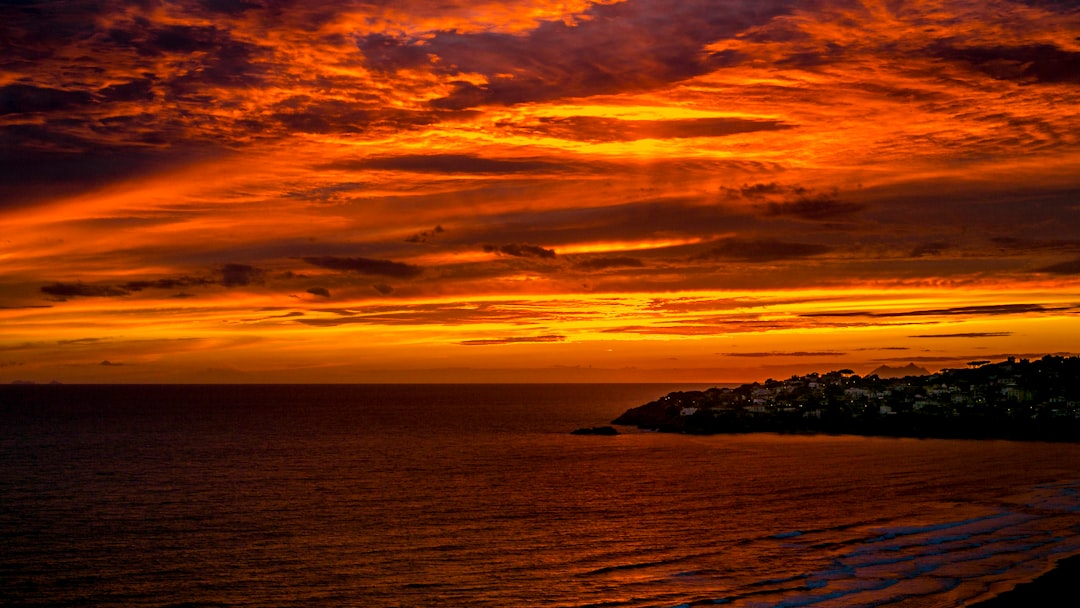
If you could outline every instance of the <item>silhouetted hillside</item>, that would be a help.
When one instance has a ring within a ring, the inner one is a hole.
[[[1080,441],[1080,357],[1047,356],[1035,361],[1009,359],[1000,363],[972,362],[969,369],[948,369],[932,374],[888,378],[873,374],[861,377],[845,370],[742,385],[736,388],[713,388],[703,391],[675,392],[624,413],[612,423],[664,431],[692,433],[731,433],[750,432],[839,433],[895,436]],[[897,370],[922,369],[912,365]]]

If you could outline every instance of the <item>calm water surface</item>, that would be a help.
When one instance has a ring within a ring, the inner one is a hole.
[[[1030,443],[759,435],[694,437],[632,431],[616,437],[570,436],[571,429],[599,424],[677,387],[656,385],[538,385],[370,386],[1,387],[0,407],[0,604],[15,606],[619,606],[957,606],[1011,581],[1031,577],[1059,556],[1080,551],[1080,446]]]

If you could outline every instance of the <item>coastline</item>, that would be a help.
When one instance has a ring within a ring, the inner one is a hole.
[[[967,604],[967,608],[1017,608],[1035,606],[1057,606],[1063,597],[1069,597],[1074,593],[1076,580],[1080,580],[1080,555],[1074,555],[1058,561],[1048,570],[1031,581],[1025,582],[991,597]]]

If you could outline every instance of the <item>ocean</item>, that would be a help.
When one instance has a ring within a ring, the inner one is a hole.
[[[16,386],[0,387],[0,606],[549,606],[553,607],[620,606],[960,606],[1037,574],[1061,556],[1080,552],[1080,445],[1037,443],[776,435],[682,436],[626,429],[616,437],[570,435],[574,428],[605,424],[623,411],[688,385]]]

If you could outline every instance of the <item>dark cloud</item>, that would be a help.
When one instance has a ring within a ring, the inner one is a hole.
[[[222,275],[220,280],[203,277],[180,276],[180,277],[130,281],[116,286],[108,285],[90,285],[79,282],[75,283],[55,283],[41,287],[43,293],[63,298],[70,297],[115,297],[126,296],[148,289],[176,289],[190,287],[203,287],[219,284],[229,287],[242,286],[261,281],[265,273],[260,269],[247,265],[229,263],[217,270]],[[179,293],[172,297],[191,297],[190,294]]]
[[[127,296],[130,292],[124,289],[117,287],[105,285],[90,285],[82,283],[63,283],[57,282],[40,288],[40,292],[60,298],[75,297],[116,297]]]
[[[48,198],[94,190],[135,176],[146,175],[191,164],[196,161],[217,156],[223,153],[221,149],[211,145],[194,147],[178,144],[165,149],[157,149],[139,145],[105,145],[65,133],[67,127],[48,121],[41,124],[19,124],[0,126],[0,208],[31,203]]]
[[[30,59],[41,59],[49,56],[55,47],[63,43],[88,38],[97,30],[92,18],[103,8],[100,2],[72,0],[59,7],[52,3],[14,0],[0,3],[5,24],[4,39],[6,50],[18,51],[18,56]]]
[[[752,262],[764,262],[801,259],[829,253],[834,248],[829,246],[809,243],[790,242],[767,239],[746,239],[733,237],[714,242],[709,250],[698,255],[696,259],[719,259]]]
[[[948,93],[930,88],[923,88],[904,86],[897,86],[889,83],[864,81],[850,84],[860,90],[883,98],[905,103],[946,103],[952,98]]]
[[[727,310],[778,305],[789,303],[804,303],[817,301],[816,297],[796,300],[768,300],[745,297],[736,297],[734,298],[678,298],[672,299],[658,298],[651,301],[647,308],[650,310],[671,313],[679,313]]]
[[[392,72],[397,70],[421,68],[431,65],[429,51],[419,44],[419,40],[411,40],[405,37],[400,37],[377,33],[361,36],[357,41],[357,46],[363,54],[369,67],[383,72]]]
[[[895,316],[953,315],[965,316],[980,315],[1005,315],[1050,312],[1057,312],[1071,309],[1071,307],[1048,307],[1037,304],[1003,304],[1001,305],[987,305],[956,307],[936,310],[916,311],[901,313]]]
[[[602,330],[602,333],[652,335],[697,336],[714,336],[728,333],[763,332],[786,329],[791,329],[790,325],[781,322],[759,321],[731,321],[725,323],[685,324],[660,326],[638,325],[616,327]]]
[[[289,198],[301,200],[307,203],[316,203],[337,204],[343,201],[351,200],[353,194],[368,187],[366,183],[360,182],[347,181],[326,186],[307,186],[297,187],[288,191],[285,195]]]
[[[490,244],[482,246],[485,252],[503,254],[518,257],[555,258],[557,253],[553,250],[544,248],[539,246],[527,244],[512,243],[499,246]]]
[[[991,316],[1036,313],[1058,312],[1072,310],[1077,307],[1049,307],[1038,304],[1022,304],[982,305],[923,310],[884,312],[856,311],[807,313],[800,316],[807,317],[863,317],[886,318],[923,316],[961,316],[966,317],[987,315]]]
[[[539,209],[528,209],[500,215],[489,227],[476,228],[470,233],[463,229],[454,233],[461,238],[476,243],[489,243],[493,240],[512,242],[541,242],[557,250],[557,245],[601,241],[630,241],[638,239],[652,239],[659,235],[711,235],[741,230],[751,230],[761,222],[753,217],[716,204],[707,204],[697,197],[656,197],[599,206],[586,206],[547,210]]]
[[[778,130],[792,128],[789,124],[772,120],[758,120],[735,118],[710,118],[654,121],[632,120],[622,120],[615,118],[587,116],[541,117],[534,123],[524,125],[504,121],[496,124],[516,133],[532,136],[551,137],[570,140],[602,142],[631,141],[649,138],[658,139],[667,139],[701,137],[721,137],[743,133]]]
[[[242,321],[250,323],[254,322],[271,321],[281,319],[288,319],[306,316],[304,312],[294,311],[278,315],[272,315],[248,319]]]
[[[222,275],[221,284],[227,287],[246,286],[253,283],[262,282],[265,271],[261,269],[245,264],[229,263],[221,267],[219,271]]]
[[[162,226],[189,219],[192,215],[185,213],[149,212],[145,214],[122,216],[96,217],[80,218],[70,220],[64,223],[74,226],[108,230],[136,230],[144,228]]]
[[[825,43],[815,50],[796,52],[790,54],[783,58],[776,61],[778,67],[811,71],[829,65],[834,65],[847,59],[846,54],[848,50],[845,46],[830,41]]]
[[[616,268],[639,268],[644,267],[644,263],[641,259],[630,257],[600,257],[583,260],[575,263],[574,267],[588,271],[595,271],[606,270]]]
[[[378,284],[371,285],[375,291],[382,295],[389,295],[394,292],[394,288],[390,285],[382,283],[378,283]]]
[[[316,111],[307,110],[292,112],[281,112],[272,114],[270,118],[281,125],[287,132],[314,133],[321,134],[339,132],[357,132],[362,129],[351,126],[360,123],[366,123],[371,114],[365,110],[353,110],[346,114],[323,114]]]
[[[352,318],[331,319],[325,318],[314,318],[298,319],[297,322],[307,326],[318,327],[333,327],[357,324],[379,324],[378,322],[362,317],[354,317]]]
[[[1075,13],[1080,12],[1080,7],[1075,0],[1013,0],[1028,6],[1037,7],[1066,13],[1070,12]]]
[[[1073,260],[1057,263],[1037,269],[1036,272],[1065,275],[1071,275],[1080,274],[1080,258],[1078,258]]]
[[[106,359],[107,360],[103,360],[98,364],[101,366],[121,366],[124,364],[120,363],[112,362]]]
[[[305,291],[310,294],[326,298],[332,297],[328,289],[320,287],[314,287],[316,288],[311,288]]]
[[[824,194],[802,197],[792,201],[780,202],[771,202],[762,206],[763,214],[768,217],[793,217],[810,221],[829,221],[849,216],[865,209],[866,205],[858,203],[841,201],[834,196]]]
[[[118,102],[149,101],[155,98],[154,84],[156,79],[149,77],[133,80],[124,83],[109,85],[98,90],[98,97],[105,103]]]
[[[802,194],[808,191],[803,188],[797,187],[784,186],[770,181],[769,183],[745,184],[739,188],[724,188],[723,190],[730,196],[749,199],[757,199],[775,195],[781,195],[793,192],[796,194]]]
[[[216,283],[212,279],[201,277],[196,277],[183,276],[175,278],[166,278],[154,280],[144,280],[132,281],[122,284],[120,288],[128,291],[135,292],[141,291],[145,289],[175,289],[196,286],[207,286]]]
[[[377,97],[353,93],[349,100],[330,100],[295,97],[280,103],[266,117],[269,122],[262,128],[272,128],[275,123],[284,127],[289,132],[330,133],[338,132],[363,133],[393,132],[419,128],[441,122],[464,119],[476,115],[472,111],[424,110],[413,110],[389,108],[379,105],[380,101]],[[259,127],[259,122],[251,125]]]
[[[81,338],[77,339],[58,340],[57,345],[82,344],[92,344],[102,342],[106,340],[102,338]]]
[[[218,13],[233,16],[238,15],[250,10],[262,8],[266,8],[266,3],[260,2],[253,2],[245,0],[198,0],[197,5],[202,9],[211,13]]]
[[[493,339],[480,339],[463,341],[458,343],[459,345],[474,346],[500,345],[504,344],[533,343],[561,342],[565,340],[567,336],[559,335],[540,335],[542,336],[522,337],[509,337]]]
[[[66,110],[89,103],[93,98],[88,92],[67,90],[20,84],[11,84],[0,88],[0,115],[59,111]]]
[[[300,258],[305,262],[312,265],[333,270],[352,272],[368,275],[375,275],[399,278],[413,278],[424,272],[421,267],[399,262],[355,257],[314,256]]]
[[[190,68],[162,84],[174,98],[189,101],[198,101],[207,86],[226,87],[236,87],[257,85],[263,81],[266,68],[255,60],[263,51],[257,44],[233,38],[229,30],[212,25],[195,25],[178,24],[155,27],[145,32],[134,29],[115,33],[119,39],[130,38],[128,42],[139,54],[152,57],[181,55],[187,58],[196,58]]]
[[[221,46],[223,42],[230,39],[226,31],[218,29],[214,26],[197,26],[178,24],[162,27],[149,31],[144,44],[138,48],[139,52],[145,54],[161,55],[171,53],[193,54],[199,52],[205,53],[214,51]]]
[[[934,55],[942,59],[964,63],[993,78],[1000,80],[1015,80],[1028,82],[1080,84],[1080,52],[1067,51],[1051,44],[1034,44],[1021,46],[972,46],[964,47],[948,45],[941,45],[933,50]]]
[[[716,353],[723,356],[757,358],[786,357],[807,357],[830,356],[843,356],[848,353],[833,351],[792,351],[788,352],[782,351],[772,351],[768,352],[734,352]]]
[[[941,334],[932,334],[914,335],[908,337],[912,338],[981,338],[1004,337],[1013,335],[1013,332],[971,332],[967,333]]]
[[[405,239],[405,242],[418,243],[426,242],[438,234],[445,232],[444,228],[440,225],[436,225],[434,229],[411,235]]]
[[[796,3],[778,0],[751,3],[731,1],[685,0],[675,3],[652,0],[631,0],[621,3],[591,6],[576,24],[548,20],[524,35],[483,32],[439,31],[421,38],[397,37],[380,34],[361,36],[356,40],[368,68],[376,71],[429,70],[449,76],[462,73],[478,73],[487,77],[487,84],[479,85],[458,81],[449,95],[432,103],[437,107],[458,109],[487,104],[512,104],[655,88],[703,74],[729,59],[703,50],[711,42],[732,37],[789,10]]]
[[[433,154],[429,155],[411,155],[376,157],[354,160],[338,161],[319,166],[320,169],[345,170],[385,170],[421,173],[505,174],[531,173],[544,172],[562,172],[568,170],[566,165],[554,162],[534,159],[497,159],[465,154]]]
[[[745,184],[738,188],[722,188],[725,197],[753,201],[760,214],[765,217],[787,217],[816,222],[832,221],[856,214],[866,208],[865,204],[841,200],[838,188],[823,192],[797,185],[785,185],[770,183]]]
[[[956,361],[962,359],[971,359],[974,357],[964,356],[905,356],[903,357],[882,357],[872,358],[876,362],[893,362],[922,363],[935,363],[951,361]],[[979,355],[981,358],[983,355]]]
[[[111,174],[146,174],[147,165],[156,165],[160,156],[175,161],[184,147],[216,147],[232,143],[223,141],[238,118],[203,111],[210,103],[223,110],[233,102],[217,94],[222,89],[260,84],[272,63],[259,60],[271,51],[221,25],[189,25],[172,16],[168,25],[160,22],[156,10],[136,3],[121,10],[109,3],[77,1],[59,3],[31,2],[4,5],[0,20],[4,25],[0,71],[24,75],[22,80],[0,86],[0,115],[34,116],[33,122],[0,126],[0,199],[12,190],[21,195],[36,174],[47,173],[40,185],[59,193],[81,190],[81,175],[108,182]],[[8,171],[21,177],[18,190],[2,175]],[[167,108],[156,107],[151,101],[166,101]],[[245,132],[239,139],[251,140]]]
[[[909,255],[912,257],[936,256],[951,248],[950,244],[943,242],[938,241],[921,244],[913,248]]]
[[[1022,253],[1048,251],[1056,252],[1073,251],[1080,251],[1080,240],[1070,239],[1037,239],[1014,237],[995,237],[990,239],[1001,251]]]
[[[464,325],[499,323],[527,326],[545,322],[564,322],[568,320],[596,318],[600,313],[591,312],[587,313],[564,308],[565,301],[547,303],[549,307],[545,309],[543,302],[519,300],[513,301],[456,303],[412,304],[405,303],[390,305],[367,306],[360,309],[323,309],[312,312],[334,314],[334,318],[316,318],[298,319],[297,322],[307,325],[325,327],[350,324],[398,325]]]

